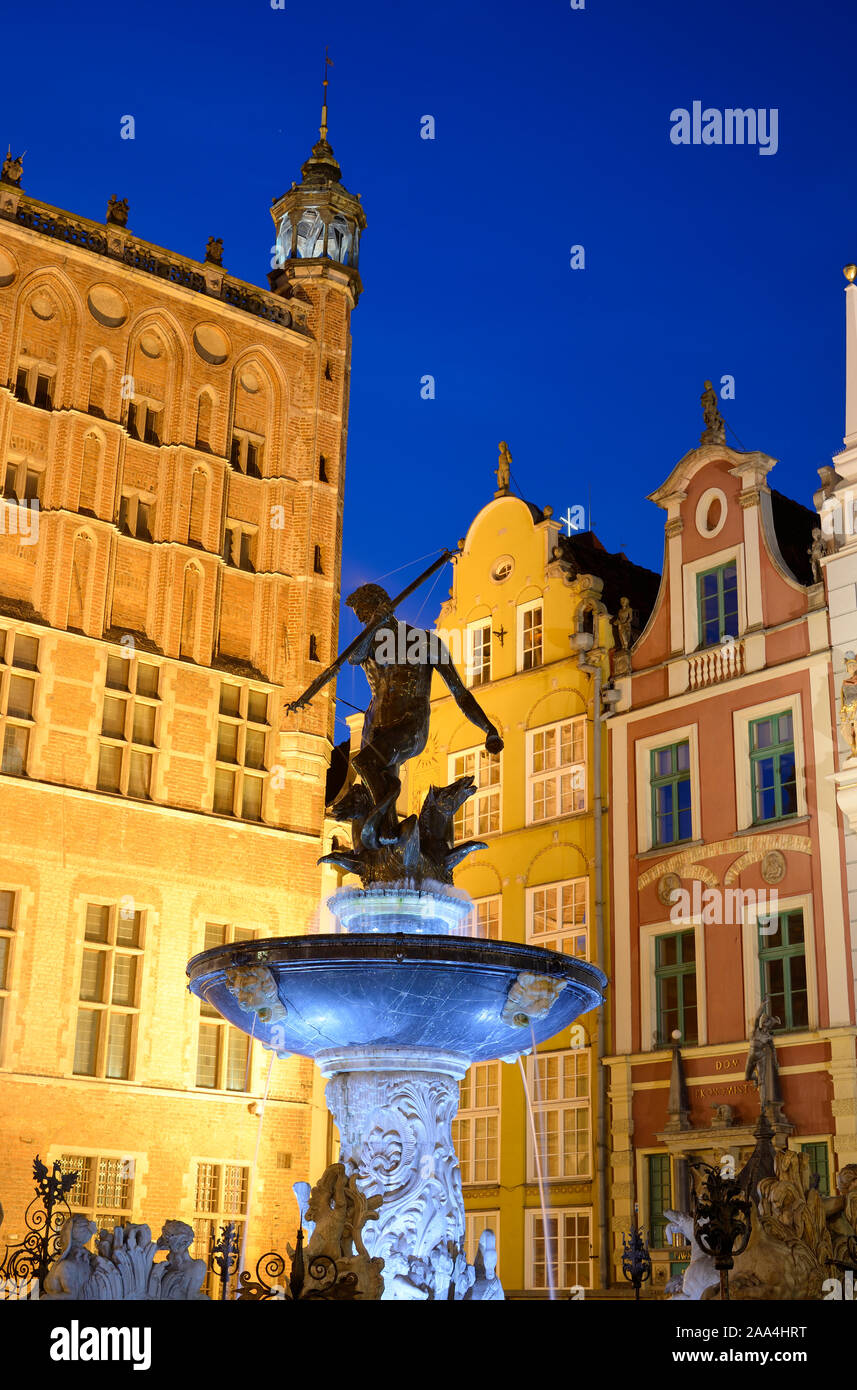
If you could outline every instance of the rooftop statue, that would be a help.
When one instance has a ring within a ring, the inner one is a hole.
[[[12,158],[11,153],[11,147],[9,147],[0,172],[0,182],[14,187],[20,187],[23,171],[23,160],[26,153]]]
[[[711,382],[706,380],[700,402],[702,406],[705,428],[700,439],[700,444],[725,443],[725,424],[718,408],[718,399]]]
[[[347,789],[328,813],[335,819],[352,821],[352,850],[336,849],[323,859],[359,875],[364,883],[427,879],[451,883],[453,866],[470,851],[484,846],[477,840],[454,846],[452,828],[455,812],[477,790],[472,778],[465,777],[444,788],[431,787],[420,813],[399,821],[395,806],[401,790],[400,767],[425,749],[429,733],[431,688],[434,672],[440,675],[465,717],[485,733],[485,749],[493,755],[503,750],[502,738],[458,673],[442,640],[438,636],[394,618],[396,602],[377,584],[363,584],[345,600],[365,627],[361,634],[288,710],[298,709],[334,677],[345,661],[363,667],[372,695],[364,722],[360,749],[351,760]],[[448,552],[426,573],[430,573],[448,558]]]
[[[501,441],[499,447],[499,458],[497,470],[497,494],[508,494],[510,483],[510,469],[512,457],[506,441]]]

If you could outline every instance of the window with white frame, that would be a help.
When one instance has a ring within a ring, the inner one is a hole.
[[[533,1111],[533,1121],[538,1142],[541,1176],[546,1180],[590,1177],[592,1171],[590,1096],[590,1049],[580,1049],[543,1053],[527,1059],[528,1083]],[[528,1131],[528,1181],[538,1181],[539,1173],[531,1131]]]
[[[518,669],[525,671],[541,666],[543,659],[543,608],[541,600],[519,606],[518,611]]]
[[[230,1223],[234,1226],[239,1248],[246,1219],[249,1187],[249,1166],[241,1163],[220,1163],[201,1161],[196,1164],[193,1255],[208,1262],[212,1246],[221,1234],[222,1227]],[[202,1291],[212,1294],[213,1277],[209,1269]]]
[[[108,659],[103,707],[97,785],[99,790],[117,793],[140,799],[150,799],[156,740],[157,717],[160,706],[159,695],[160,668],[157,664],[139,659],[110,655]]]
[[[3,889],[0,893],[0,1045],[2,1045],[4,1023],[10,989],[10,960],[14,937],[16,897],[15,893]]]
[[[491,643],[492,623],[489,618],[468,625],[466,631],[467,648],[466,653],[466,684],[471,687],[478,687],[491,681]]]
[[[465,926],[460,934],[483,939],[502,940],[502,896],[498,894],[488,897],[474,900],[472,910]]]
[[[500,1221],[501,1213],[497,1208],[492,1210],[466,1211],[465,1216],[465,1249],[470,1265],[475,1262],[481,1237],[484,1231],[489,1230],[494,1233],[497,1256],[497,1275],[502,1279],[499,1262],[500,1250]]]
[[[527,937],[533,944],[588,960],[588,881],[586,877],[529,888],[526,892]]]
[[[463,1184],[494,1183],[499,1182],[500,1065],[497,1061],[473,1065],[461,1081],[459,1111],[452,1125],[453,1144],[458,1155]]]
[[[586,719],[582,716],[531,730],[527,734],[527,823],[539,822],[586,809]]]
[[[35,724],[34,715],[39,665],[39,640],[24,633],[0,629],[0,723],[3,727],[2,761],[0,767],[2,773],[17,776],[26,776],[31,732]]]
[[[90,903],[86,906],[84,942],[80,979],[73,1070],[75,1075],[103,1077],[109,1079],[130,1079],[133,1071],[133,1050],[135,1026],[139,1013],[139,997],[143,950],[143,913],[125,905]]]
[[[235,1091],[247,1091],[250,1087],[251,1038],[224,1020],[217,1010],[205,1000],[201,1000],[196,1073],[197,1087]],[[203,950],[209,950],[233,942],[237,943],[254,940],[255,934],[253,929],[209,922],[205,924]]]
[[[213,809],[217,813],[254,821],[262,821],[266,760],[266,744],[269,731],[268,714],[268,692],[223,681],[220,691]]]
[[[449,768],[450,782],[465,776],[473,776],[477,789],[476,793],[465,802],[454,817],[454,828],[456,840],[497,832],[501,829],[501,753],[492,754],[482,747],[463,751],[449,756]]]
[[[134,1160],[129,1158],[100,1156],[88,1153],[62,1153],[59,1162],[63,1175],[78,1174],[77,1181],[66,1196],[71,1213],[84,1215],[95,1222],[99,1228],[111,1229],[117,1226],[125,1226],[130,1219],[132,1211]]]
[[[563,1291],[577,1287],[592,1288],[592,1211],[588,1208],[549,1209],[546,1219],[540,1211],[531,1210],[527,1212],[528,1288],[538,1290],[554,1287]]]

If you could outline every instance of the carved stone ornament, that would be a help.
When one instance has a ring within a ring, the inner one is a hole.
[[[689,1214],[667,1209],[663,1212],[668,1222],[665,1229],[665,1238],[670,1241],[675,1235],[683,1236],[691,1248],[691,1258],[682,1276],[675,1276],[680,1282],[677,1289],[671,1292],[671,1301],[696,1301],[701,1299],[707,1288],[719,1285],[719,1277],[713,1257],[705,1253],[694,1236],[693,1219]]]
[[[761,862],[760,872],[764,882],[770,885],[779,884],[785,878],[787,864],[784,854],[778,850],[771,850],[766,852]]]
[[[851,757],[857,756],[857,656],[852,652],[848,652],[845,657],[846,674],[841,687],[840,712],[840,726],[842,737],[848,746]]]
[[[544,1017],[550,1010],[561,992],[567,986],[567,981],[553,977],[520,972],[511,984],[501,1016],[504,1022],[518,1026],[526,1026],[530,1021]]]
[[[660,902],[666,906],[673,906],[673,894],[681,889],[681,880],[678,874],[672,873],[666,873],[659,878],[657,886],[657,895]]]
[[[368,1255],[384,1260],[384,1300],[462,1300],[477,1278],[464,1253],[465,1218],[460,1170],[451,1139],[451,1125],[458,1106],[458,1082],[450,1075],[428,1071],[341,1072],[329,1080],[325,1099],[341,1134],[341,1157],[347,1171],[355,1174],[363,1192],[384,1199],[377,1218],[363,1235]],[[317,1210],[311,1205],[306,1213],[318,1222]],[[319,1234],[317,1223],[309,1249]]]
[[[181,1221],[167,1220],[156,1243],[147,1225],[131,1225],[98,1232],[95,1254],[86,1248],[96,1231],[95,1223],[76,1213],[65,1222],[61,1232],[60,1253],[46,1275],[42,1299],[49,1301],[209,1301],[200,1289],[206,1274],[206,1261],[192,1259],[188,1252],[194,1237],[193,1227]],[[156,1264],[153,1259],[157,1250],[168,1251],[167,1259]]]
[[[267,967],[259,965],[233,966],[225,972],[226,988],[246,1011],[256,1013],[261,1021],[267,1023],[275,1023],[284,1019],[287,1015],[286,1007],[280,1001],[274,976]]]

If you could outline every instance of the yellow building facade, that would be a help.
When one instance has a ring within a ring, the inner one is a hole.
[[[611,620],[601,600],[602,581],[562,562],[560,522],[501,487],[472,523],[454,565],[453,587],[436,623],[466,681],[505,741],[502,753],[490,756],[440,680],[434,685],[430,742],[412,766],[406,791],[408,811],[416,812],[428,787],[471,774],[479,789],[458,814],[456,840],[476,838],[487,846],[468,857],[456,871],[455,883],[475,900],[471,934],[562,950],[607,968],[601,943],[606,912],[606,835],[597,844],[595,767],[600,762],[604,796],[603,725],[592,720],[603,707],[600,690],[613,640]],[[467,1216],[467,1250],[475,1250],[481,1230],[493,1227],[498,1241],[500,1274],[508,1294],[545,1296],[552,1281],[557,1289],[598,1287],[604,1198],[598,1175],[599,1015],[592,1013],[522,1062],[474,1065],[463,1082],[454,1136],[461,1166]],[[532,1121],[528,1115],[523,1078],[532,1100]],[[543,1219],[540,1172],[548,1218]]]

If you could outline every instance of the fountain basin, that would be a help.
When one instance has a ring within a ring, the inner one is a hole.
[[[294,1053],[320,1060],[344,1048],[373,1049],[405,1048],[455,1054],[465,1067],[471,1063],[522,1054],[535,1042],[544,1042],[602,1003],[607,978],[595,965],[552,951],[522,944],[425,934],[375,933],[368,935],[327,935],[270,939],[215,948],[194,957],[188,964],[189,988],[233,1024],[280,1053]],[[536,976],[549,981],[548,993],[559,989],[549,1007],[510,1014],[507,996],[521,976]],[[266,1001],[236,987],[233,971],[265,966],[276,989]]]

